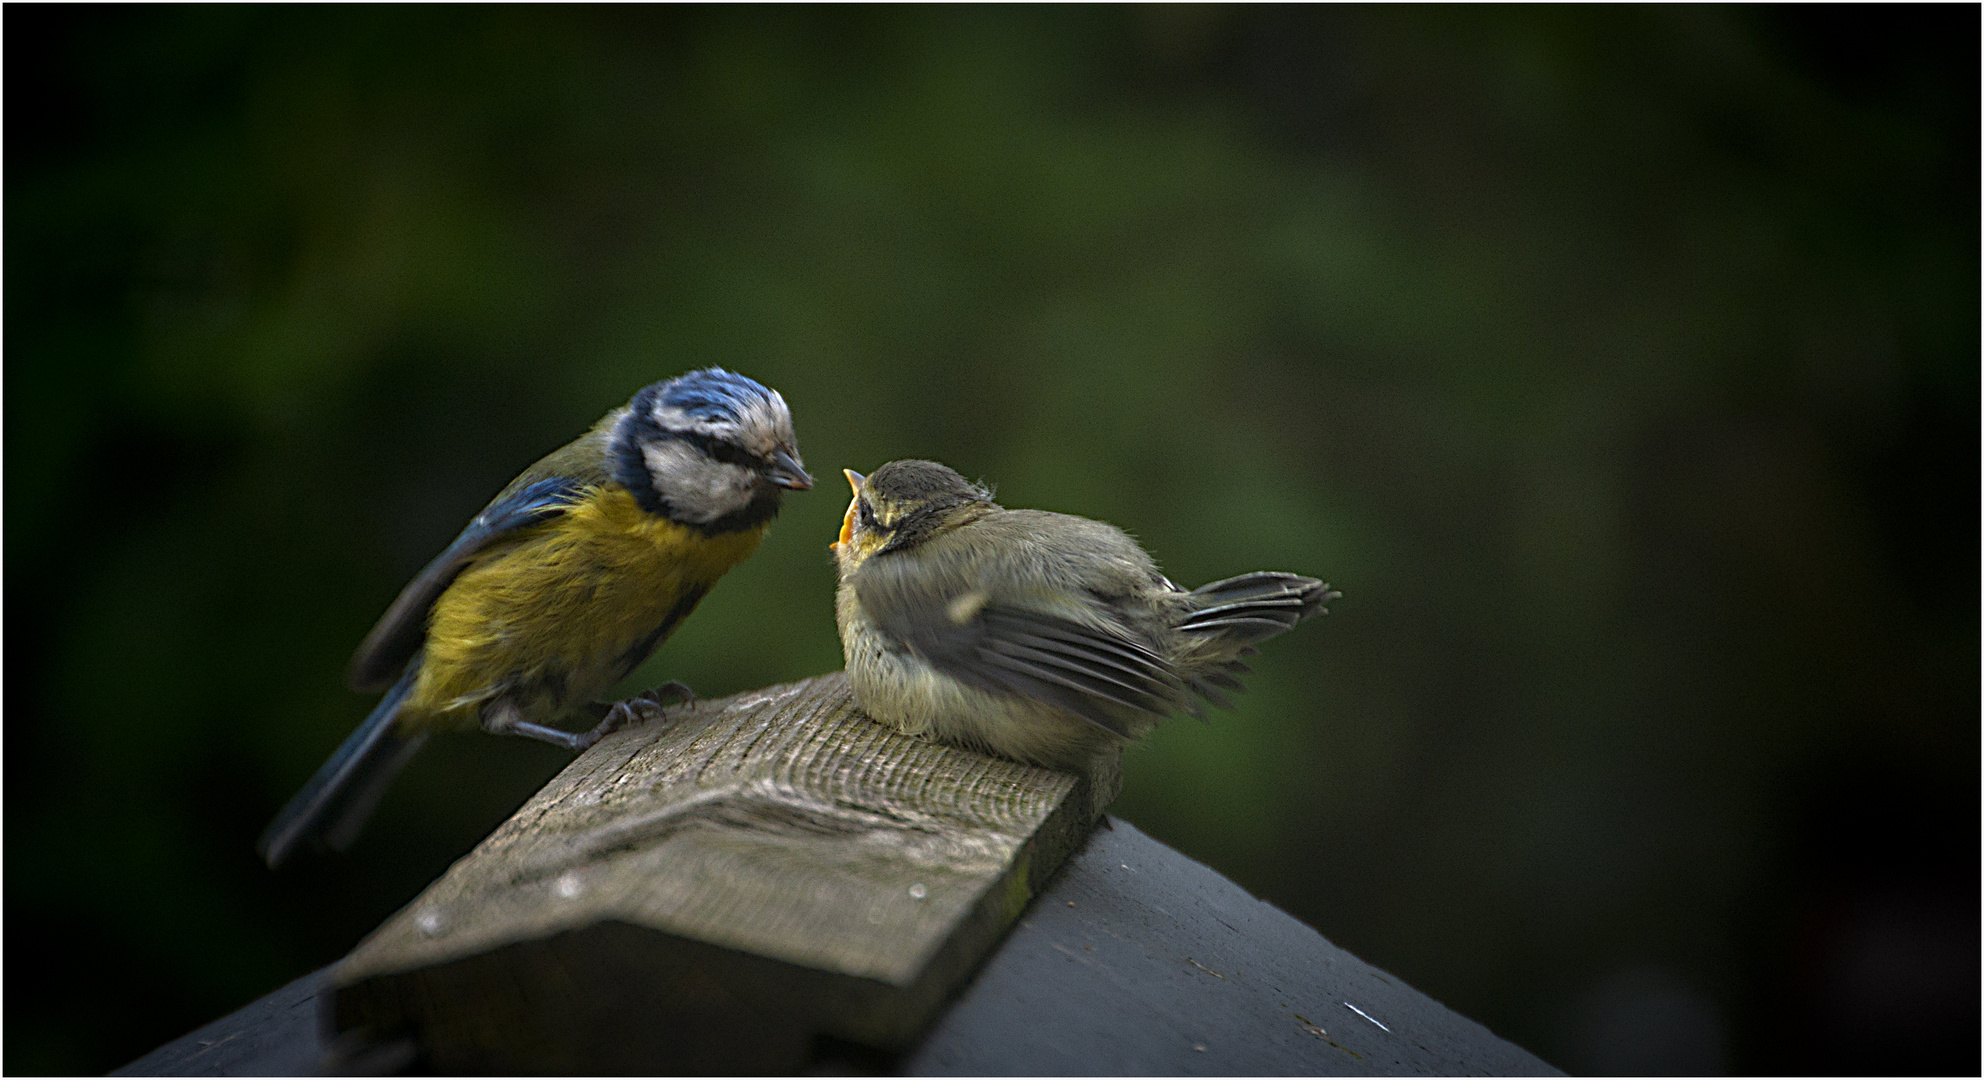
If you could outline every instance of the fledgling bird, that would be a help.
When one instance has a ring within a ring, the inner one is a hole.
[[[1187,591],[1171,582],[1133,539],[1113,525],[1055,512],[1005,509],[993,502],[990,491],[936,462],[905,460],[885,464],[866,477],[844,469],[854,493],[833,550],[839,574],[836,609],[849,680],[857,701],[871,717],[900,729],[1065,771],[1083,772],[1142,735],[1164,714],[1202,714],[1202,699],[1227,708],[1255,644],[1320,613],[1336,594],[1325,582],[1288,573],[1254,572]]]
[[[538,738],[577,752],[636,717],[653,715],[670,696],[687,696],[687,688],[674,683],[610,707],[593,701],[644,661],[727,571],[753,553],[779,510],[782,492],[813,485],[800,459],[788,405],[777,392],[739,374],[711,367],[647,386],[579,438],[546,456],[519,475],[402,591],[357,650],[346,677],[354,689],[387,691],[377,707],[262,833],[257,849],[274,868],[307,839],[321,839],[335,849],[347,847],[395,774],[432,731],[473,729]],[[551,725],[580,712],[599,722],[580,734]]]

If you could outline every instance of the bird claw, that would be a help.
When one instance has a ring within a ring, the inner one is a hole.
[[[673,680],[637,695],[635,700],[643,700],[651,703],[658,707],[674,704],[679,704],[685,707],[692,706],[698,701],[697,696],[689,686],[679,681]]]
[[[693,705],[697,699],[692,689],[678,681],[672,681],[629,698],[612,704],[597,725],[584,736],[587,746],[633,723],[657,722],[665,717],[665,706],[672,704]]]
[[[647,718],[643,716],[637,716],[629,701],[614,702],[605,715],[587,735],[590,742],[595,742],[609,734],[616,732],[631,723]]]

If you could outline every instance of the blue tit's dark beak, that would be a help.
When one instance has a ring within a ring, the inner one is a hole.
[[[813,485],[813,478],[807,473],[799,459],[789,451],[781,449],[774,453],[771,466],[766,475],[775,484],[780,487],[795,490],[809,490]]]

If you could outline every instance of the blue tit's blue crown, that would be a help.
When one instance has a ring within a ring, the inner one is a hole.
[[[774,392],[751,378],[715,367],[690,372],[660,384],[656,404],[664,408],[679,410],[684,416],[698,420],[737,423],[754,407],[763,408],[780,399]]]

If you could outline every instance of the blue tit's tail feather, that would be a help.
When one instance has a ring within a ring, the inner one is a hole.
[[[1265,571],[1250,573],[1204,585],[1190,594],[1201,604],[1176,624],[1176,628],[1202,638],[1205,644],[1199,666],[1183,674],[1192,691],[1221,708],[1234,707],[1225,691],[1239,692],[1245,688],[1237,677],[1252,670],[1238,658],[1255,654],[1253,644],[1284,632],[1307,619],[1327,612],[1327,602],[1340,595],[1325,582],[1289,573]]]
[[[340,851],[352,842],[398,771],[426,739],[425,733],[409,737],[396,731],[394,723],[400,707],[411,688],[419,667],[417,659],[366,719],[292,799],[263,832],[256,848],[271,868],[279,867],[304,841],[316,839]]]

